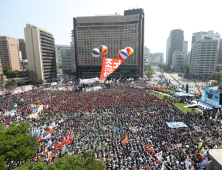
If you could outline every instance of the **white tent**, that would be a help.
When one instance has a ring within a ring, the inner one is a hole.
[[[99,78],[93,78],[89,79],[80,79],[80,84],[84,84],[82,83],[87,84],[91,84],[95,82],[99,81]]]

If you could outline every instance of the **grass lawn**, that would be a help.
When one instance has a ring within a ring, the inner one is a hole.
[[[185,114],[187,114],[187,111],[190,112],[192,111],[192,108],[185,108],[184,106],[188,105],[184,103],[173,103],[174,105],[175,106],[182,111],[184,111]],[[195,112],[197,113],[201,112],[199,110],[195,109]]]
[[[163,94],[158,94],[157,97],[158,97],[162,100],[164,96]]]

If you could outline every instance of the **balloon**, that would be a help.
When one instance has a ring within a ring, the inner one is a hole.
[[[125,50],[127,51],[128,55],[128,57],[130,57],[134,54],[134,50],[130,47],[126,47]]]
[[[121,59],[125,60],[127,58],[128,54],[126,50],[125,49],[121,49],[123,50],[120,50],[118,55],[119,59]]]
[[[100,54],[100,50],[98,48],[94,48],[92,51],[92,56],[95,58],[99,58]]]
[[[106,54],[108,52],[108,48],[104,45],[101,45],[99,49],[100,50],[100,54]]]

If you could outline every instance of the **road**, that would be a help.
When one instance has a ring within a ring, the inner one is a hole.
[[[198,90],[196,86],[195,85],[194,81],[191,79],[189,79],[181,77],[178,76],[178,73],[163,73],[164,76],[169,80],[170,80],[170,82],[178,86],[179,85],[178,82],[175,81],[170,75],[171,75],[183,85],[185,86],[187,83],[189,86],[189,90],[194,90],[192,91],[198,92]],[[151,67],[154,69],[155,73],[153,80],[154,79],[160,80],[159,79],[159,75],[161,75],[160,69],[157,67]],[[196,84],[200,87],[202,88],[199,89],[203,90],[205,89],[200,89],[203,88],[207,85],[205,83],[201,81],[195,80]],[[219,88],[215,86],[216,87],[211,87],[209,88],[217,90]]]

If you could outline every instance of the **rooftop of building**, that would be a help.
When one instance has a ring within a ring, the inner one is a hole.
[[[175,29],[171,30],[171,34],[173,32],[179,31],[183,32],[183,30],[181,29]]]
[[[18,83],[25,82],[23,83],[28,82],[29,82],[32,80],[28,77],[23,77],[21,78],[8,78],[8,81],[16,81]]]
[[[7,36],[1,36],[0,34],[0,41],[2,39],[6,39],[11,40],[18,41],[18,39],[13,37]]]
[[[41,31],[43,31],[49,34],[53,35],[53,34],[45,29],[40,28],[35,26],[31,24],[28,24],[27,22],[26,27],[36,28],[40,30]]]
[[[124,15],[116,14],[118,13],[107,15],[98,15],[98,14],[95,16],[88,16],[76,17],[77,19],[77,23],[93,23],[98,22],[96,23],[107,22],[124,22],[139,21],[139,15],[144,13],[144,10],[141,8],[137,8],[139,9],[134,9],[126,10],[124,11]]]

